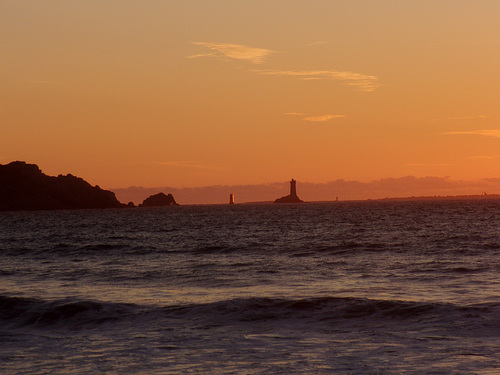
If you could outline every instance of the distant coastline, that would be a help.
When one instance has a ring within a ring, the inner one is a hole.
[[[54,177],[43,174],[37,165],[19,161],[0,166],[0,210],[29,210],[128,207],[144,205],[145,200],[163,192],[168,193],[164,198],[164,202],[154,203],[162,205],[176,205],[178,201],[183,205],[212,205],[227,204],[229,193],[233,194],[237,204],[263,204],[272,203],[288,189],[289,182],[280,182],[252,185],[221,185],[187,188],[159,187],[155,188],[133,187],[104,190],[97,186],[92,186],[83,179],[70,174]],[[459,200],[500,199],[500,178],[491,178],[475,181],[454,181],[447,178],[429,177],[408,177],[384,179],[366,182],[338,180],[327,183],[316,183],[300,182],[300,194],[308,202],[335,202],[338,195],[338,202],[369,201]],[[296,198],[296,193],[280,198],[288,201],[292,196]],[[119,202],[130,202],[125,204]]]
[[[473,184],[469,182],[449,181],[447,179],[413,178],[404,178],[385,180],[379,180],[366,183],[339,180],[328,183],[316,183],[300,182],[300,197],[307,202],[335,202],[337,196],[340,201],[359,201],[392,199],[397,200],[436,199],[466,199],[491,198],[500,197],[500,179],[486,179]],[[234,193],[236,204],[251,203],[271,203],[289,189],[289,181],[253,185],[223,185],[177,188],[169,186],[159,187],[135,187],[109,189],[114,192],[119,200],[123,202],[131,201],[137,204],[141,203],[145,198],[163,191],[171,193],[175,196],[176,201],[184,205],[200,205],[227,204],[229,193]],[[485,196],[483,192],[491,192]]]
[[[454,200],[500,200],[500,194],[488,194],[486,195],[473,195],[441,196],[423,196],[401,197],[391,197],[371,199],[358,199],[336,200],[310,200],[312,201],[302,202],[306,204],[319,204],[323,203],[328,204],[336,204],[362,202],[395,202],[399,201],[403,202],[422,201],[426,201],[433,200],[437,201]],[[247,201],[243,202],[239,202],[234,206],[243,205],[274,205],[275,201]],[[227,203],[195,203],[183,204],[183,206],[216,206],[229,205]]]
[[[437,200],[435,201],[444,200],[489,200],[487,199],[496,200],[500,200],[500,194],[488,194],[484,195],[461,195],[451,196],[453,195],[445,196],[422,196],[400,197],[391,197],[371,199],[372,198],[364,199],[334,200],[326,200],[310,201],[306,202],[311,204],[318,203],[330,203],[335,204],[335,203],[358,202],[372,202],[395,201],[420,201]],[[238,204],[243,205],[258,205],[273,204],[273,201],[260,201],[254,202],[248,201],[250,202],[243,202]],[[218,203],[216,204],[190,204],[193,205],[222,205],[222,203]]]
[[[474,195],[458,195],[436,196],[422,196],[400,197],[391,197],[376,199],[365,199],[368,201],[401,201],[424,200],[467,200],[496,199],[500,199],[500,194],[476,194]]]

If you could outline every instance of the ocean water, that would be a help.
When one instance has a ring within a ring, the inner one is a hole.
[[[131,374],[500,374],[500,200],[471,200],[385,201],[319,203],[296,205],[251,204],[129,209],[0,213],[0,374],[73,374],[90,373]]]

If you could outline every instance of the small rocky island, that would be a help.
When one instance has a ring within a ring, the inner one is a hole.
[[[0,165],[0,211],[33,210],[83,209],[106,208],[118,208],[126,206],[117,200],[113,192],[102,189],[98,186],[93,187],[83,179],[69,174],[55,177],[46,175],[34,164],[28,164],[22,161],[17,161],[4,165]]]
[[[172,206],[176,206],[178,205],[175,200],[172,194],[165,195],[164,193],[160,193],[153,195],[144,200],[142,204],[139,205],[139,207],[153,207]]]
[[[290,182],[290,194],[286,196],[276,199],[274,203],[305,203],[297,196],[296,189],[296,182],[293,178]]]

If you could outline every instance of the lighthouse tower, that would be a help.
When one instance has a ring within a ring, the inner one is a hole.
[[[288,195],[275,200],[275,203],[303,203],[303,201],[297,196],[296,187],[296,182],[293,178],[290,182],[290,194]]]
[[[296,189],[296,182],[293,178],[290,182],[290,196],[294,197],[294,196],[296,197],[297,196]]]

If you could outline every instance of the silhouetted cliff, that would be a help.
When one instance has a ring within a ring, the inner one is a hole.
[[[45,210],[68,209],[113,208],[124,207],[116,198],[114,193],[102,189],[98,186],[93,187],[83,179],[69,174],[65,176],[61,175],[57,177],[48,176],[41,172],[38,165],[18,161],[5,165],[0,165],[0,211],[17,210]]]
[[[147,207],[168,206],[174,206],[178,205],[175,201],[174,197],[170,194],[166,195],[163,193],[159,193],[154,195],[153,195],[144,200],[142,204],[139,205],[139,207]]]

